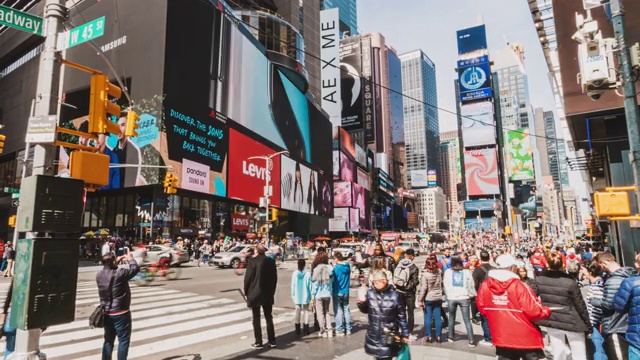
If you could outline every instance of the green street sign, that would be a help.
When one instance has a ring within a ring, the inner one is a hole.
[[[66,32],[61,33],[59,37],[58,50],[62,50],[67,49],[102,36],[104,35],[105,23],[105,16],[76,27]]]
[[[5,193],[12,193],[10,194],[19,193],[20,191],[20,189],[18,188],[4,187],[4,189],[3,189]]]
[[[0,5],[0,24],[8,26],[20,30],[42,36],[43,30],[43,18],[24,12],[16,10],[12,8]]]

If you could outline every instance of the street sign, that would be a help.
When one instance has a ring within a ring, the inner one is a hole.
[[[19,207],[20,200],[18,199],[12,199],[11,202],[11,206],[14,207]]]
[[[42,116],[29,117],[28,122],[25,140],[26,143],[54,143],[55,141],[57,119],[56,115],[44,115]]]
[[[18,199],[20,198],[20,194],[18,193],[12,193],[11,196],[12,194],[11,198],[14,199]]]
[[[4,187],[4,189],[3,189],[5,193],[19,193],[19,188]]]
[[[609,0],[583,0],[583,6],[585,10],[596,8],[609,3],[611,1]]]
[[[43,32],[43,18],[24,12],[16,10],[12,8],[0,5],[0,24],[8,26],[20,30],[42,36]]]
[[[104,35],[105,23],[105,16],[76,27],[66,32],[60,33],[57,50],[62,50],[67,49],[102,36]]]

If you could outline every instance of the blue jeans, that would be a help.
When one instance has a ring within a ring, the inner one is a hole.
[[[0,266],[0,271],[5,271],[5,270],[7,266],[7,259],[5,258],[2,259],[2,264]]]
[[[7,315],[4,327],[4,333],[6,337],[6,347],[4,357],[6,359],[8,355],[15,351],[16,333],[16,329],[10,326],[10,311]]]
[[[424,322],[425,336],[431,338],[432,336],[432,321],[435,321],[436,338],[441,338],[442,332],[442,301],[424,301]]]
[[[335,329],[336,333],[341,332],[352,332],[352,327],[351,318],[349,306],[349,294],[345,294],[341,295],[334,295],[333,300],[335,319]]]
[[[481,319],[481,324],[483,331],[483,339],[487,342],[492,342],[489,325],[488,326],[488,321],[486,317],[482,315],[480,315]]]
[[[130,341],[132,320],[131,319],[131,311],[120,315],[111,315],[105,316],[104,332],[104,342],[102,352],[102,360],[111,360],[115,339],[117,335],[118,341],[119,344],[117,352],[117,360],[127,360]]]
[[[596,360],[607,360],[606,351],[604,347],[604,343],[605,339],[595,326],[593,327],[593,331],[590,339],[593,345],[594,352],[593,359]],[[630,345],[629,349],[630,359],[634,359],[631,356],[631,350],[632,346]],[[635,350],[638,351],[638,349]]]
[[[463,319],[466,329],[469,343],[473,343],[473,329],[471,324],[470,315],[470,299],[462,300],[454,300],[448,299],[449,323],[449,334],[449,339],[454,339],[455,324],[456,312],[457,308],[460,307]]]

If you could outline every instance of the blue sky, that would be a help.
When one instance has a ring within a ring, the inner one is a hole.
[[[455,95],[453,82],[456,77],[455,71],[457,55],[456,30],[475,25],[482,21],[486,24],[489,50],[499,50],[505,48],[507,42],[519,42],[525,46],[525,65],[527,69],[531,102],[534,107],[542,107],[546,110],[554,110],[554,103],[548,78],[548,70],[529,11],[527,1],[519,0],[358,0],[358,25],[361,33],[380,32],[385,37],[387,45],[394,47],[399,54],[416,49],[422,49],[436,64],[438,95],[438,106],[455,112]],[[456,117],[440,110],[440,131],[452,130],[456,128]]]

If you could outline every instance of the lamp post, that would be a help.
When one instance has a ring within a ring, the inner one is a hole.
[[[258,156],[254,156],[247,158],[247,160],[260,159],[265,159],[265,175],[264,201],[265,211],[266,229],[265,233],[267,244],[267,246],[270,246],[269,228],[270,226],[268,219],[269,208],[271,192],[269,188],[270,180],[270,174],[271,170],[269,164],[272,158],[278,156],[282,154],[289,155],[288,151],[282,151],[269,155]]]

